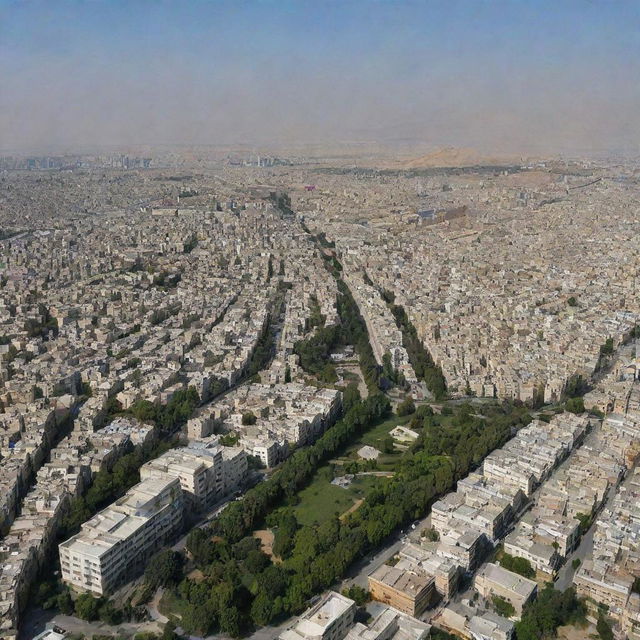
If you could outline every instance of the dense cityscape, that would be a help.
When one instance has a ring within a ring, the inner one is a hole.
[[[636,0],[196,0],[0,0],[0,640],[640,640],[640,5]]]
[[[637,293],[640,223],[632,212],[638,186],[638,165],[574,160],[495,166],[434,167],[429,155],[393,168],[356,168],[351,159],[296,159],[275,167],[235,161],[211,151],[211,168],[69,167],[20,167],[3,171],[1,324],[2,524],[1,608],[3,637],[17,637],[22,625],[40,619],[72,636],[154,633],[290,639],[447,637],[536,638],[540,607],[557,608],[554,625],[603,624],[632,639],[640,628],[640,598],[636,462],[640,449],[640,387],[636,346],[640,308]]]

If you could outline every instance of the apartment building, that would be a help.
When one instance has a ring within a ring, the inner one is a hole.
[[[59,545],[62,579],[72,588],[101,595],[111,592],[144,569],[147,560],[165,544],[174,538],[182,529],[184,501],[179,479],[175,478],[148,477],[128,491],[124,496],[86,522],[79,533]]]
[[[368,625],[359,622],[355,624],[346,637],[346,640],[425,640],[430,634],[431,626],[394,609],[390,607],[382,607],[381,611],[376,615]]]
[[[408,615],[415,617],[419,616],[432,602],[436,593],[434,576],[428,574],[423,569],[416,567],[410,570],[394,567],[385,564],[381,566],[368,577],[369,589],[373,598],[395,608]]]
[[[421,545],[406,543],[399,551],[400,560],[395,566],[399,569],[411,570],[418,566],[435,579],[435,588],[438,594],[447,599],[453,595],[457,589],[462,573],[462,567],[457,556],[451,553],[445,544],[431,542],[425,542]]]
[[[477,574],[474,581],[474,587],[482,597],[489,599],[494,596],[502,598],[511,603],[515,610],[517,616],[521,616],[524,606],[536,598],[537,590],[537,583],[505,569],[496,564],[488,563]]]
[[[238,487],[246,477],[248,469],[247,456],[243,449],[238,447],[223,447],[218,445],[216,440],[191,443],[188,447],[172,449],[159,457],[144,464],[140,470],[141,479],[170,476],[178,479],[190,509],[201,512],[211,507]]]
[[[511,640],[514,635],[514,623],[490,610],[484,610],[476,607],[469,601],[452,603],[443,609],[437,620],[437,624],[443,628],[463,638],[471,640]]]
[[[330,591],[321,598],[319,602],[303,613],[293,626],[280,633],[279,640],[343,640],[354,623],[356,606],[354,601],[338,593]]]
[[[223,493],[223,465],[221,447],[217,447],[198,451],[187,448],[169,450],[159,457],[144,464],[140,470],[140,479],[170,477],[177,478],[184,493],[189,509],[201,511],[214,504],[220,499]]]

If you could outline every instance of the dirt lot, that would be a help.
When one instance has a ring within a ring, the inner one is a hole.
[[[265,530],[258,530],[253,533],[253,537],[257,538],[261,543],[261,550],[267,555],[275,562],[279,562],[281,560],[273,555],[273,550],[274,536],[273,532],[269,529]]]

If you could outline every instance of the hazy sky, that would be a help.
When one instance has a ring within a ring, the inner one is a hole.
[[[263,0],[197,1],[90,0],[0,1],[0,146],[3,150],[82,145],[177,143],[252,143],[362,140],[389,141],[412,139],[434,145],[464,145],[483,149],[544,151],[625,149],[638,152],[640,141],[640,0],[515,0],[507,1],[459,0]]]

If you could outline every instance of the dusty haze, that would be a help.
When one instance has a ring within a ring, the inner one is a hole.
[[[3,3],[0,18],[0,141],[3,152],[130,144],[258,144],[361,141],[389,144],[414,143],[469,146],[486,151],[522,152],[638,152],[640,140],[640,56],[637,3],[566,2],[560,7],[540,1],[533,9],[524,3],[358,2],[118,3],[61,1],[54,3]]]

